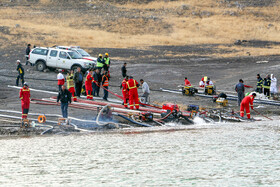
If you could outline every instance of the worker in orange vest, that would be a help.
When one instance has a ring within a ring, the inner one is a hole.
[[[102,84],[104,91],[104,95],[103,99],[107,101],[108,95],[109,80],[108,71],[105,71],[104,75],[102,77]]]
[[[92,90],[93,92],[92,85],[93,80],[94,82],[93,75],[93,69],[89,69],[88,75],[86,76],[85,85],[86,92],[87,96],[87,99],[92,100],[93,100]]]
[[[22,119],[26,119],[29,111],[30,103],[30,90],[27,83],[25,82],[23,86],[20,91],[19,96],[20,100],[21,98],[22,114]]]
[[[250,105],[252,110],[253,108],[253,103],[255,96],[256,98],[256,93],[252,93],[254,94],[247,96],[242,100],[240,108],[240,116],[243,117],[244,117],[244,109],[246,110],[247,118],[250,119]]]
[[[120,88],[122,89],[123,99],[123,105],[126,107],[124,108],[128,108],[129,92],[128,85],[127,87],[128,78],[130,77],[126,76],[123,80],[121,85]]]
[[[134,104],[136,109],[139,109],[139,105],[138,90],[137,90],[140,85],[136,80],[135,81],[131,75],[130,78],[127,82],[127,86],[129,90],[129,101],[130,109],[133,109],[134,108]]]

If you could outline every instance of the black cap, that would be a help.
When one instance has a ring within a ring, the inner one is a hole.
[[[242,78],[241,80],[240,78],[239,82],[243,82]]]

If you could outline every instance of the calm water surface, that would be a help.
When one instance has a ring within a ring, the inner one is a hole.
[[[198,125],[189,127],[185,131],[138,134],[101,134],[40,137],[5,139],[0,139],[1,146],[0,151],[0,186],[204,186],[280,186],[280,124],[278,120],[271,123],[263,122],[240,124]]]

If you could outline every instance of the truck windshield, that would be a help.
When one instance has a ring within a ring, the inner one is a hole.
[[[89,57],[90,56],[87,52],[82,49],[78,49],[77,51],[84,57]]]
[[[68,52],[68,53],[72,59],[82,59],[82,56],[76,52]]]

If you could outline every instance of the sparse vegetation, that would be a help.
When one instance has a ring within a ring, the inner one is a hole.
[[[210,56],[241,56],[245,55],[249,52],[253,55],[266,55],[279,54],[279,45],[272,45],[268,48],[241,47],[232,45],[236,40],[249,40],[280,41],[279,23],[280,17],[279,11],[280,7],[280,3],[276,2],[263,6],[248,6],[242,3],[239,5],[232,1],[200,0],[191,0],[167,1],[159,0],[146,3],[138,3],[127,1],[107,1],[103,0],[91,1],[66,1],[42,0],[38,2],[26,2],[22,0],[21,3],[14,3],[13,5],[7,1],[0,1],[0,43],[8,45],[24,45],[27,43],[44,46],[51,46],[55,44],[66,45],[79,45],[85,47],[95,47],[118,48],[137,47],[141,48],[156,45],[182,45],[205,44],[221,44],[220,49],[228,50],[232,50],[232,53],[222,53],[210,54]]]

